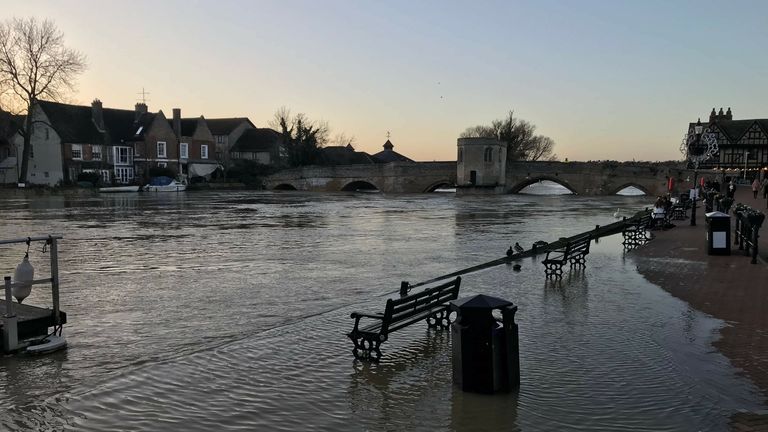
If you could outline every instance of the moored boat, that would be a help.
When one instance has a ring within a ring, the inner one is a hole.
[[[150,180],[150,183],[144,186],[142,190],[149,192],[176,192],[185,191],[187,186],[185,182],[179,182],[169,177],[162,176],[160,177],[155,177]]]
[[[133,186],[125,186],[103,187],[99,188],[99,192],[106,193],[118,193],[135,192],[139,192],[140,186],[137,185]]]

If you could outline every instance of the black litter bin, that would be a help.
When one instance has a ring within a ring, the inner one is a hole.
[[[730,224],[730,215],[718,211],[706,213],[707,233],[707,247],[709,255],[731,255],[731,244],[730,239],[731,235]]]
[[[481,393],[508,392],[518,387],[520,382],[518,328],[513,319],[518,307],[509,301],[484,295],[478,295],[451,301],[450,308],[458,314],[452,326],[453,364],[453,380],[463,391]],[[502,320],[495,319],[493,310],[501,310]]]

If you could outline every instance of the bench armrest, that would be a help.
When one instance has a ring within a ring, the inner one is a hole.
[[[375,314],[356,312],[352,312],[350,316],[351,318],[355,319],[354,327],[352,333],[356,333],[358,330],[359,322],[362,317],[383,320],[385,315],[381,314]]]

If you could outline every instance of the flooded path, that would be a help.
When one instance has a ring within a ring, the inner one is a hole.
[[[734,410],[760,408],[759,392],[710,346],[722,323],[690,308],[636,274],[634,261],[622,253],[619,237],[605,238],[593,247],[585,271],[556,284],[546,284],[541,264],[524,259],[520,274],[505,265],[464,277],[461,296],[484,292],[519,304],[522,380],[520,394],[488,397],[461,393],[451,385],[450,332],[432,332],[419,324],[397,333],[383,346],[384,360],[380,365],[354,363],[345,333],[351,329],[350,311],[380,309],[402,280],[416,282],[502,256],[510,244],[554,239],[611,222],[617,207],[629,213],[647,205],[644,197],[515,196],[463,198],[447,194],[413,196],[244,193],[30,198],[1,199],[3,238],[61,232],[62,309],[68,313],[69,351],[42,358],[2,358],[0,364],[0,429],[143,430],[445,430],[649,430],[723,430]],[[0,269],[9,274],[24,252],[0,248]],[[29,303],[45,302],[47,292],[34,292]],[[39,250],[30,256],[34,265],[44,266]]]

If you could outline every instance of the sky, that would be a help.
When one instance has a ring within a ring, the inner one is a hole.
[[[152,1],[42,1],[0,0],[1,19],[30,16],[53,19],[65,36],[66,44],[87,56],[88,66],[69,102],[87,105],[98,97],[106,107],[132,109],[144,87],[150,111],[181,109],[183,117],[248,117],[259,127],[266,127],[281,106],[328,123],[333,133],[354,136],[357,151],[380,152],[389,132],[396,151],[419,161],[456,160],[456,139],[465,128],[488,123],[509,113],[537,125],[537,132],[553,138],[559,160],[680,160],[679,146],[688,122],[707,119],[711,108],[732,107],[735,119],[768,117],[768,55],[768,1],[571,0],[491,1],[364,0]]]

